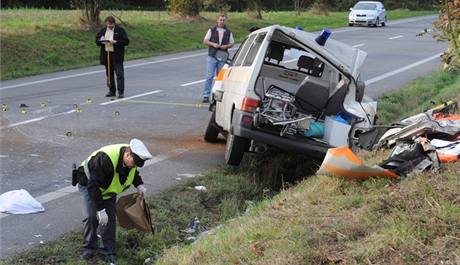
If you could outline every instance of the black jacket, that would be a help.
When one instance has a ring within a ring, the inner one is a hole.
[[[114,31],[114,40],[118,41],[114,46],[114,52],[110,52],[110,58],[111,62],[116,63],[122,63],[124,60],[125,46],[129,45],[129,40],[126,31],[122,28],[118,26],[115,26]],[[102,43],[100,41],[101,36],[104,36],[106,32],[106,26],[97,33],[95,41],[98,46],[100,46],[100,64],[104,66],[107,62],[107,53],[105,50],[105,45]]]
[[[88,185],[88,191],[91,198],[95,203],[98,210],[101,210],[103,207],[103,201],[101,192],[99,188],[107,189],[110,185],[112,181],[114,173],[113,169],[113,165],[108,155],[103,152],[99,152],[93,157],[92,157],[88,163],[88,168],[90,172],[89,180]],[[119,160],[117,164],[116,170],[119,174],[120,182],[122,185],[126,180],[130,169],[126,167],[123,167],[123,163],[122,161],[123,157],[126,147],[122,147],[120,150],[120,156]],[[143,182],[142,179],[137,170],[136,171],[135,176],[132,184],[136,187],[144,183]]]
[[[217,28],[217,26],[215,26],[209,29],[211,29],[211,34],[210,41],[215,43],[219,43],[219,38]],[[226,45],[229,43],[230,37],[232,32],[224,25],[225,30],[227,30],[224,33],[221,45]],[[211,56],[215,56],[218,49],[215,48],[211,46],[208,49],[208,55]],[[226,51],[229,49],[220,49]]]

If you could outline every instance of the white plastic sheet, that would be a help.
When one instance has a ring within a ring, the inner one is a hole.
[[[433,139],[432,141],[431,139],[431,144],[436,147],[436,149],[441,151],[445,153],[452,154],[460,154],[460,141],[446,141],[438,139]]]
[[[1,195],[0,196],[0,212],[8,213],[13,214],[25,214],[41,212],[45,211],[45,209],[39,201],[35,200],[24,188],[19,190],[15,190],[9,191]]]

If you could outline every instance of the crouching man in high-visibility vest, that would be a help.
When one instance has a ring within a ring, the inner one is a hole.
[[[105,146],[94,152],[85,160],[83,161],[78,169],[79,179],[79,183],[78,187],[81,195],[84,201],[87,217],[84,227],[84,251],[80,258],[87,260],[93,258],[97,252],[106,256],[109,262],[115,264],[116,252],[116,196],[127,189],[133,184],[139,191],[145,193],[146,189],[143,184],[142,179],[137,170],[138,167],[142,167],[145,161],[152,158],[152,156],[144,144],[139,139],[132,139],[129,144],[118,144]],[[102,248],[99,247],[97,231],[99,225],[101,225],[100,233],[102,240]]]

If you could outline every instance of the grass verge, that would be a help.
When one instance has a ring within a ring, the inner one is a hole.
[[[95,32],[82,28],[79,24],[79,10],[13,9],[5,9],[0,14],[0,23],[1,45],[0,54],[1,62],[0,79],[3,80],[93,65],[98,65],[99,51],[94,42]],[[177,20],[169,16],[166,12],[152,11],[113,11],[116,16],[126,23],[126,28],[131,42],[127,50],[127,60],[175,52],[204,48],[202,40],[207,29],[214,24],[217,13],[202,12],[203,20],[191,21]],[[234,33],[236,43],[241,41],[247,34],[250,27],[255,26],[263,27],[274,24],[278,24],[290,26],[301,26],[308,31],[319,30],[325,27],[335,28],[347,26],[347,12],[331,12],[329,16],[321,16],[303,12],[300,16],[294,16],[292,12],[266,12],[262,20],[251,19],[246,13],[230,13],[228,24]],[[394,10],[389,13],[389,20],[431,14],[434,11],[420,11]],[[100,16],[104,17],[113,12],[105,11]]]
[[[459,162],[445,165],[440,173],[429,172],[397,182],[385,179],[372,179],[365,181],[347,181],[340,178],[321,176],[313,176],[303,180],[293,187],[289,187],[283,180],[293,183],[300,176],[309,175],[315,163],[300,157],[288,158],[283,154],[273,157],[246,158],[244,166],[237,168],[225,167],[209,172],[206,176],[190,180],[149,199],[157,233],[153,235],[143,235],[136,232],[119,229],[118,234],[119,264],[142,264],[149,258],[159,264],[367,264],[458,264],[460,260],[460,172]],[[47,243],[13,258],[0,262],[2,264],[86,264],[78,260],[81,238],[81,231],[65,235],[54,242]],[[407,95],[415,98],[420,92],[430,93],[434,96],[418,104],[449,99],[444,98],[448,90],[457,100],[460,95],[460,81],[457,73],[448,73],[443,88],[432,86],[418,86],[419,82],[430,83],[447,74],[440,72],[417,81],[403,90],[414,92]],[[190,245],[182,231],[193,217],[198,217],[202,224],[212,230]],[[375,164],[389,156],[387,150],[361,154],[367,163]],[[399,108],[395,119],[403,118],[418,111]],[[380,99],[382,111],[388,110],[385,103],[394,97],[389,94]],[[208,192],[199,192],[193,188],[197,185],[207,186]],[[98,260],[94,260],[92,264],[104,264]],[[412,91],[414,85],[420,88]]]

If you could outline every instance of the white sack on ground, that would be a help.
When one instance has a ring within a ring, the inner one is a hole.
[[[8,213],[13,214],[25,214],[41,212],[45,211],[45,210],[41,203],[36,200],[24,189],[19,189],[21,190],[16,190],[10,191],[0,195],[0,212]]]

